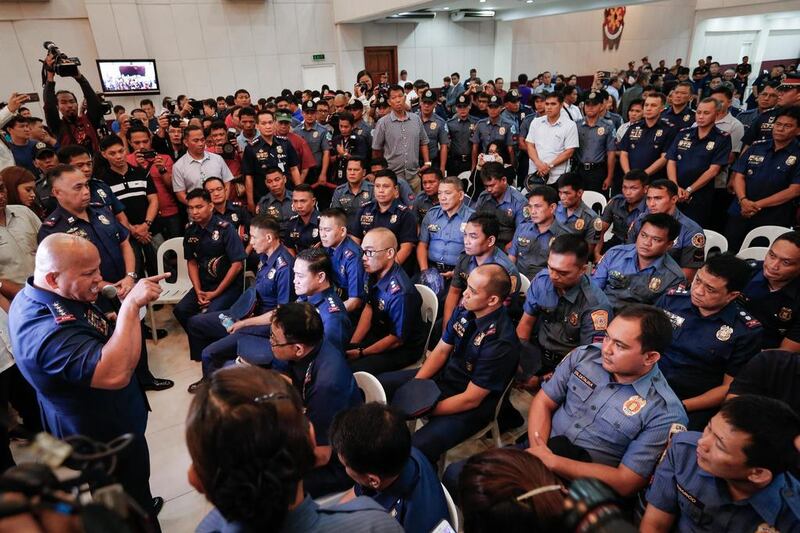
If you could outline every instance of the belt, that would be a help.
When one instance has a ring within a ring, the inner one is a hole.
[[[469,154],[462,155],[453,153],[449,153],[447,158],[453,161],[467,162],[471,162],[471,155]]]
[[[440,262],[436,262],[435,264],[434,262],[435,267],[440,273],[444,273],[453,271],[455,269],[455,265],[451,265]]]
[[[602,162],[592,163],[579,163],[580,168],[586,171],[592,170],[601,166],[606,167],[608,162],[604,161],[600,161]]]
[[[542,349],[541,352],[542,362],[548,364],[545,366],[556,367],[566,355],[566,353],[561,353],[546,349]]]

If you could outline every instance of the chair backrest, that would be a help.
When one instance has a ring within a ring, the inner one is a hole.
[[[387,404],[387,400],[385,392],[379,380],[374,376],[367,372],[360,371],[353,374],[358,387],[364,392],[365,403],[376,402],[383,404]]]
[[[438,307],[439,303],[436,295],[433,290],[426,286],[421,284],[416,284],[415,286],[420,295],[422,300],[421,315],[422,319],[429,324],[429,330],[426,339],[425,345],[427,348],[434,324],[438,315]]]
[[[582,198],[583,202],[598,214],[602,214],[603,210],[607,204],[607,198],[602,194],[598,192],[594,191],[587,190],[583,192]]]
[[[707,259],[710,251],[715,248],[719,250],[719,253],[724,253],[728,251],[728,242],[725,236],[712,230],[703,229],[706,238],[705,249],[705,258]]]
[[[474,184],[471,171],[463,171],[457,175],[458,179],[462,181],[463,190],[467,196],[471,196],[474,191]]]
[[[448,510],[450,517],[450,524],[453,530],[457,532],[459,531],[459,525],[458,510],[453,500],[446,487],[442,483],[442,487],[447,504]]]
[[[519,274],[520,280],[520,292],[523,296],[527,293],[529,286],[530,288],[531,283],[530,279],[525,276],[525,275],[521,273]]]
[[[741,249],[736,255],[738,258],[746,260],[756,260],[763,261],[769,249],[768,247],[755,246],[757,247],[750,247]]]
[[[753,241],[759,237],[766,238],[768,241],[767,247],[771,246],[772,242],[781,235],[790,231],[791,229],[783,226],[765,225],[754,228],[746,235],[743,241],[740,249],[750,248],[753,242]]]
[[[183,257],[183,237],[176,237],[167,240],[160,245],[157,252],[157,262],[158,274],[165,274],[164,263],[166,254],[173,251],[177,257],[177,274],[174,282],[169,282],[165,280],[160,280],[160,285],[164,288],[179,289],[177,288],[191,289],[192,285],[188,273],[188,266]]]

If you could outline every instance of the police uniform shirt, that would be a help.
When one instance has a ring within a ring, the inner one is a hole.
[[[377,201],[368,202],[361,207],[357,214],[355,222],[348,227],[348,233],[361,240],[369,230],[380,227],[389,229],[396,237],[399,244],[417,242],[417,229],[415,217],[407,206],[403,204],[396,198],[386,211],[382,212]]]
[[[571,233],[582,236],[588,244],[592,245],[597,243],[599,239],[599,233],[596,229],[598,225],[599,216],[589,207],[582,201],[576,209],[570,214],[561,202],[558,203],[555,213],[555,218]]]
[[[490,212],[497,216],[500,227],[500,231],[497,240],[499,246],[504,247],[506,243],[510,242],[517,227],[529,217],[527,199],[515,188],[508,186],[502,198],[498,201],[486,190],[482,191],[475,202],[474,206],[475,212]]]
[[[651,475],[666,445],[672,426],[678,424],[685,426],[688,420],[681,403],[656,365],[649,372],[632,383],[624,384],[617,382],[610,373],[603,368],[600,343],[580,347],[572,351],[556,368],[552,377],[541,386],[544,393],[559,406],[553,415],[550,437],[565,436],[570,442],[587,450],[593,462],[615,467],[622,464],[646,480]]]
[[[632,123],[625,133],[620,143],[619,150],[628,153],[629,169],[646,169],[665,153],[671,144],[676,134],[676,129],[663,119],[659,119],[652,127],[648,127],[644,118]]]
[[[264,195],[259,201],[256,207],[256,214],[264,214],[276,219],[279,223],[281,240],[285,241],[288,236],[288,224],[289,220],[295,213],[292,207],[292,190],[285,190],[283,199],[279,200],[271,193]]]
[[[435,206],[439,206],[438,195],[430,196],[423,192],[416,196],[410,206],[416,217],[418,223],[421,223],[428,211]]]
[[[359,298],[366,301],[367,291],[367,275],[362,264],[362,249],[347,235],[344,240],[335,248],[328,248],[327,252],[331,258],[334,274],[334,282],[343,301],[352,298]]]
[[[643,197],[632,209],[622,194],[618,194],[611,198],[604,209],[600,220],[610,225],[610,230],[615,238],[622,242],[627,240],[628,231],[635,220],[647,210],[646,203],[646,198]],[[602,223],[595,227],[598,232],[602,230]]]
[[[257,140],[245,148],[242,159],[242,175],[253,175],[253,188],[254,198],[260,198],[268,192],[265,182],[265,172],[268,168],[275,167],[279,168],[284,174],[289,175],[290,168],[299,166],[298,155],[288,139],[276,136],[272,140],[270,144],[260,135]]]
[[[735,377],[742,366],[760,349],[762,333],[761,324],[733,301],[714,315],[702,316],[696,306],[692,304],[690,291],[680,287],[670,290],[655,303],[656,307],[663,309],[673,324],[673,340],[659,361],[659,367],[678,397],[684,399],[700,395],[721,384],[725,374]]]
[[[305,123],[298,126],[292,131],[302,137],[307,143],[316,162],[316,166],[320,168],[322,164],[323,153],[330,151],[331,147],[330,143],[331,139],[330,132],[323,126],[315,121],[310,128],[307,128]]]
[[[608,152],[612,152],[616,150],[615,136],[615,129],[612,123],[608,120],[600,118],[593,127],[588,125],[585,118],[581,118],[576,124],[578,133],[579,142],[579,146],[576,150],[577,161],[582,164],[602,163],[606,161],[608,157]]]
[[[255,285],[258,298],[258,304],[256,312],[260,314],[276,308],[281,304],[289,303],[292,299],[293,285],[293,274],[294,256],[281,244],[271,255],[259,254],[259,261],[257,269]]]
[[[428,244],[428,257],[429,261],[448,267],[453,267],[458,260],[459,256],[464,250],[463,234],[466,223],[474,211],[463,202],[458,210],[451,216],[438,205],[432,208],[425,216],[420,226],[420,233],[419,238],[420,242]]]
[[[662,511],[676,516],[676,530],[683,532],[713,532],[744,533],[761,532],[765,533],[796,531],[800,517],[800,483],[788,473],[777,474],[770,484],[744,500],[732,501],[726,483],[701,468],[697,462],[697,444],[702,432],[682,432],[673,437],[665,457],[656,470],[646,496],[647,502]]]
[[[370,305],[372,309],[372,325],[377,327],[380,331],[388,331],[403,341],[404,346],[416,346],[419,342],[424,342],[425,332],[420,314],[421,298],[416,288],[398,263],[395,263],[385,275],[375,282],[369,279],[368,296]]]
[[[686,105],[681,112],[675,113],[674,109],[671,107],[662,112],[660,118],[662,119],[678,130],[691,126],[695,120],[695,111],[688,105]]]
[[[704,252],[705,244],[705,236],[701,227],[693,220],[688,217],[679,210],[676,209],[673,216],[681,225],[681,231],[668,252],[682,268],[700,268],[704,262],[705,258]],[[644,218],[649,213],[645,212],[634,222],[628,234],[627,243],[635,243]]]
[[[763,348],[778,348],[784,338],[800,344],[800,278],[796,278],[780,289],[773,291],[763,273],[763,262],[755,262],[757,270],[742,292],[740,298],[741,303],[749,313],[762,324],[764,329],[763,342]]]
[[[348,344],[352,335],[352,325],[347,312],[342,301],[336,293],[335,289],[331,287],[312,296],[299,296],[297,300],[301,302],[308,302],[314,306],[318,312],[322,320],[324,331],[324,339],[343,351]]]
[[[742,145],[751,146],[758,141],[772,140],[772,129],[778,114],[782,109],[778,107],[774,107],[758,115],[752,122],[742,139]]]
[[[34,212],[22,205],[7,205],[5,209],[6,221],[5,225],[0,225],[0,278],[7,279],[22,285],[33,272],[35,267],[35,256],[38,244],[37,235],[42,224]]]
[[[690,186],[712,165],[726,166],[731,150],[731,138],[714,126],[705,137],[700,139],[698,127],[690,127],[679,131],[667,152],[667,160],[676,161],[678,185],[684,188]],[[713,183],[708,184],[699,191],[711,194],[713,190]]]
[[[465,253],[467,252],[462,252],[457,260],[450,286],[463,291],[467,288],[467,280],[470,274],[478,265],[476,258]],[[482,264],[498,264],[504,268],[511,278],[512,294],[518,291],[520,286],[519,272],[516,266],[504,251],[495,246],[491,256]]]
[[[476,127],[477,119],[469,114],[466,119],[461,120],[458,116],[454,116],[447,121],[447,127],[449,138],[449,157],[462,156],[466,156],[471,154],[471,139]]]
[[[746,197],[754,201],[765,198],[783,190],[794,184],[800,184],[800,142],[796,139],[786,146],[778,151],[774,150],[774,140],[770,140],[755,142],[731,167],[731,171],[743,174],[745,183]],[[727,213],[738,216],[741,212],[738,202],[733,201]],[[787,203],[769,209],[791,205],[788,201]]]
[[[352,223],[357,220],[356,216],[361,207],[365,204],[373,200],[374,184],[365,179],[361,183],[359,189],[355,194],[351,191],[349,183],[343,183],[337,186],[333,194],[330,208],[341,208],[348,215],[348,224]]]
[[[319,231],[319,212],[315,209],[310,216],[309,223],[304,223],[301,216],[298,214],[293,215],[289,220],[287,228],[288,237],[284,245],[299,252],[316,246],[320,244]]]
[[[91,387],[91,382],[103,349],[113,332],[113,325],[95,305],[62,297],[54,293],[36,288],[30,279],[23,289],[13,300],[9,314],[9,329],[15,361],[22,374],[36,391],[46,431],[58,438],[81,433],[104,443],[128,432],[144,436],[147,417],[147,402],[134,373],[126,386],[115,390]]]
[[[550,244],[555,237],[569,232],[570,231],[554,218],[548,229],[544,232],[540,232],[538,225],[529,220],[522,223],[515,232],[508,255],[515,257],[518,270],[531,280],[540,271],[547,266]]]
[[[368,148],[372,146],[372,128],[362,117],[362,119],[353,124],[353,131],[358,135],[364,137],[367,143]]]
[[[405,531],[414,532],[432,532],[440,521],[450,519],[441,483],[429,460],[417,449],[412,447],[410,454],[394,482],[380,492],[356,483],[354,489],[355,496],[368,496],[374,500],[402,525]]]
[[[592,277],[594,282],[607,296],[615,310],[619,310],[628,303],[652,304],[668,290],[686,282],[685,276],[680,267],[670,255],[666,254],[654,260],[647,268],[639,269],[636,244],[626,244],[613,247],[608,250],[597,265]]]
[[[330,152],[332,156],[339,156],[335,163],[336,169],[334,179],[335,183],[340,184],[346,184],[346,173],[348,158],[339,154],[338,146],[342,146],[343,151],[348,153],[353,157],[359,158],[363,161],[368,161],[370,153],[366,138],[355,133],[352,133],[347,136],[337,135],[332,139]]]
[[[428,137],[428,142],[429,158],[432,162],[439,154],[441,145],[449,145],[450,140],[445,120],[434,113],[426,120],[420,112],[419,116],[422,121]]]
[[[300,393],[307,417],[314,427],[317,446],[330,446],[329,429],[335,415],[340,412],[363,403],[362,394],[356,383],[341,347],[335,346],[325,338],[303,359],[288,362],[289,374],[296,389]]]
[[[538,343],[544,349],[560,354],[565,354],[579,345],[601,342],[612,314],[612,307],[602,290],[593,284],[588,275],[582,275],[578,284],[570,288],[561,296],[554,286],[547,270],[543,270],[534,277],[526,294],[523,309],[525,314],[538,318],[536,325],[538,334]]]
[[[214,291],[224,278],[231,265],[236,262],[245,260],[246,256],[242,242],[233,226],[216,215],[212,216],[205,228],[192,221],[186,228],[183,244],[184,260],[194,260],[198,266],[202,291]]]
[[[496,403],[511,380],[517,368],[521,346],[515,332],[515,328],[504,305],[479,319],[474,314],[460,305],[453,313],[442,335],[442,341],[454,348],[444,367],[435,379],[445,398],[464,393],[470,382],[490,392],[482,402]]]
[[[494,141],[501,141],[507,148],[515,145],[514,137],[516,133],[514,126],[504,121],[499,116],[494,123],[491,118],[483,119],[477,122],[476,128],[471,137],[471,143],[478,146],[481,153],[485,153],[490,143]]]
[[[406,179],[398,176],[398,184],[399,196],[400,202],[406,206],[412,206],[416,198],[416,196],[412,190],[410,185]]]
[[[249,212],[242,203],[228,200],[225,204],[225,209],[222,213],[215,211],[218,216],[232,225],[238,234],[244,245],[247,246],[250,238],[249,232],[251,216]]]
[[[72,215],[60,206],[48,217],[44,220],[39,230],[38,237],[39,243],[48,235],[55,233],[66,233],[85,238],[91,242],[97,247],[101,260],[100,270],[104,281],[111,283],[115,283],[123,278],[126,274],[124,258],[120,246],[129,236],[128,230],[119,223],[109,209],[99,204],[90,204],[87,210],[89,221]]]
[[[111,210],[115,216],[125,210],[125,206],[112,191],[110,186],[104,182],[95,178],[91,178],[88,183],[90,191],[90,201],[93,203],[104,205],[111,209]]]

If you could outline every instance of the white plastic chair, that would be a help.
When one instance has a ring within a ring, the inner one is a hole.
[[[176,237],[166,241],[159,246],[157,253],[157,266],[159,275],[165,273],[164,262],[166,254],[170,252],[175,252],[177,257],[177,271],[176,280],[172,283],[162,280],[159,283],[162,289],[162,292],[158,299],[148,305],[148,309],[150,316],[152,334],[154,343],[158,343],[157,334],[157,326],[153,307],[156,305],[171,304],[177,304],[192,288],[192,284],[188,274],[188,268],[187,263],[183,258],[183,237]]]
[[[457,175],[458,179],[462,181],[463,188],[466,196],[471,196],[474,192],[475,187],[474,182],[472,178],[473,174],[471,171],[464,171]]]
[[[590,191],[588,190],[583,192],[582,197],[582,201],[593,210],[598,214],[602,214],[603,210],[607,204],[607,199],[604,195],[600,193],[595,191]],[[600,207],[599,210],[594,207],[599,203]]]
[[[348,490],[341,492],[330,494],[314,499],[315,503],[317,503],[320,507],[324,508],[331,507],[339,503],[339,501],[350,491]]]
[[[769,249],[768,247],[759,247],[750,247],[741,249],[736,255],[738,258],[746,260],[754,260],[763,261]]]
[[[457,507],[454,502],[446,487],[442,483],[442,488],[445,497],[450,518],[450,524],[453,530],[457,532],[459,531],[459,522],[458,511]]]
[[[407,368],[414,368],[419,366],[419,362],[423,360],[427,352],[427,348],[438,313],[439,302],[437,297],[433,290],[422,284],[414,284],[422,300],[422,305],[420,311],[422,320],[429,323],[428,331],[422,353],[421,360]]]
[[[751,247],[752,242],[757,238],[761,237],[765,238],[769,241],[767,247],[771,246],[772,242],[778,237],[792,230],[784,226],[766,225],[755,228],[749,232],[745,237],[740,248],[740,250]]]
[[[365,403],[376,402],[383,404],[387,403],[386,395],[382,385],[376,377],[368,372],[358,371],[353,374],[353,375],[358,386],[362,391],[364,395]]]
[[[525,276],[525,275],[521,273],[519,274],[520,280],[520,291],[519,291],[523,296],[526,295],[531,283],[530,279]]]
[[[720,254],[728,251],[728,242],[726,237],[719,233],[712,230],[703,229],[706,238],[704,254],[707,260],[709,252],[714,248],[718,248]]]

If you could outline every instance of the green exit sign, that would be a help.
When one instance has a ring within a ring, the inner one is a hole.
[[[313,55],[312,56],[312,60],[315,61],[324,61],[325,59],[325,54],[315,54]]]

